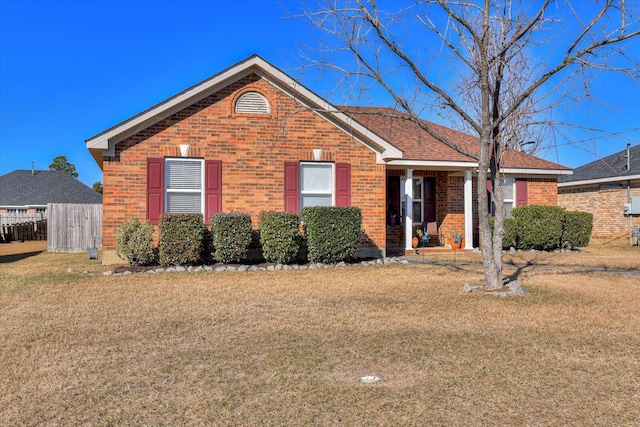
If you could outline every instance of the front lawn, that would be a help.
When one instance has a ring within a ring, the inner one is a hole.
[[[30,256],[0,259],[0,425],[467,425],[636,425],[640,411],[640,280],[638,276],[527,269],[517,278],[529,292],[525,297],[498,298],[460,293],[464,283],[481,284],[482,274],[477,268],[416,265],[362,266],[303,271],[137,274],[126,276],[102,276],[103,267],[87,259],[87,254],[53,254],[32,252]],[[630,264],[640,254],[633,247],[611,259],[630,253]],[[605,258],[585,253],[581,259],[602,263]],[[362,376],[380,376],[378,383],[361,383]]]

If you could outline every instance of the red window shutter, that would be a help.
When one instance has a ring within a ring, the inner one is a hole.
[[[350,164],[346,163],[336,163],[336,206],[343,207],[347,207],[351,206],[351,171]]]
[[[160,217],[164,210],[164,159],[160,158],[147,158],[147,217],[151,224],[157,225]]]
[[[215,213],[222,211],[222,162],[215,160],[206,160],[205,163],[205,219],[204,217],[205,224],[209,224],[211,216]]]
[[[284,211],[300,214],[300,181],[299,168],[300,170],[299,162],[285,162],[284,177]]]
[[[516,179],[516,206],[524,206],[528,204],[528,183],[526,180],[522,180]]]

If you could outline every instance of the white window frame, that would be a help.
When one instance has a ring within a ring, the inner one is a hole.
[[[331,195],[331,206],[335,206],[335,196],[336,198],[335,189],[335,163],[331,162],[300,162],[300,173],[299,171],[300,179],[299,185],[300,189],[300,212],[304,206],[303,201],[305,195],[311,196],[315,195],[322,196]],[[304,190],[303,185],[303,168],[308,167],[312,167],[316,166],[325,167],[330,166],[331,170],[330,177],[331,175],[331,181],[329,187],[329,191],[319,192],[321,191],[312,191]]]
[[[165,194],[164,201],[164,212],[169,213],[179,213],[177,212],[169,212],[169,199],[168,195],[171,193],[175,194],[196,193],[200,193],[200,212],[204,218],[205,212],[205,168],[204,159],[173,157],[175,158],[165,158],[164,169],[164,190]],[[200,170],[201,174],[200,181],[200,189],[168,189],[168,177],[169,177],[167,164],[171,162],[196,162],[200,163]],[[183,214],[188,212],[179,212]]]
[[[515,209],[516,193],[516,179],[512,177],[505,177],[500,179],[500,185],[504,188],[511,186],[513,198],[504,198],[505,212],[505,218],[513,218],[511,213],[514,207]],[[491,192],[492,212],[492,216],[495,216],[495,211],[494,194],[495,193]],[[511,204],[511,210],[506,209],[507,204]]]
[[[424,223],[424,181],[422,177],[413,177],[412,180],[412,197],[413,201],[412,212],[414,214],[413,219],[413,225],[420,225]],[[419,205],[420,221],[416,220],[415,215],[415,205]],[[415,192],[416,186],[419,182],[420,186],[420,194],[416,196]]]

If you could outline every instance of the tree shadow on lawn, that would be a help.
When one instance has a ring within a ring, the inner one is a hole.
[[[515,272],[509,275],[504,275],[505,282],[510,282],[517,281],[520,276],[527,268],[537,266],[533,261],[527,261],[527,263],[523,265],[518,265],[513,262],[505,263],[504,266],[507,267],[515,268]]]
[[[22,260],[42,253],[46,251],[35,251],[33,252],[24,253],[18,254],[4,255],[0,255],[0,264],[5,263],[10,263]]]

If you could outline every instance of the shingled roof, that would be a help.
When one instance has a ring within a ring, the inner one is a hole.
[[[421,127],[411,120],[409,115],[390,108],[370,107],[342,107],[360,123],[401,150],[404,160],[455,162],[468,162],[477,163],[477,160],[463,154],[452,148],[430,135]],[[532,169],[556,171],[570,171],[570,168],[542,159],[526,153],[513,150],[506,151],[503,167],[517,169]],[[477,137],[430,122],[422,121],[427,125],[466,151],[479,155],[480,147],[480,141]]]
[[[630,159],[627,163],[627,149],[597,160],[574,169],[574,174],[571,176],[560,177],[559,183],[567,183],[579,181],[591,181],[615,178],[626,179],[632,177],[636,178],[640,176],[640,144],[629,148]],[[630,167],[627,169],[628,162]]]
[[[75,203],[98,204],[102,203],[102,195],[98,193],[73,177],[61,171],[37,170],[16,170],[7,174],[0,176],[0,206],[44,206],[50,203]]]

